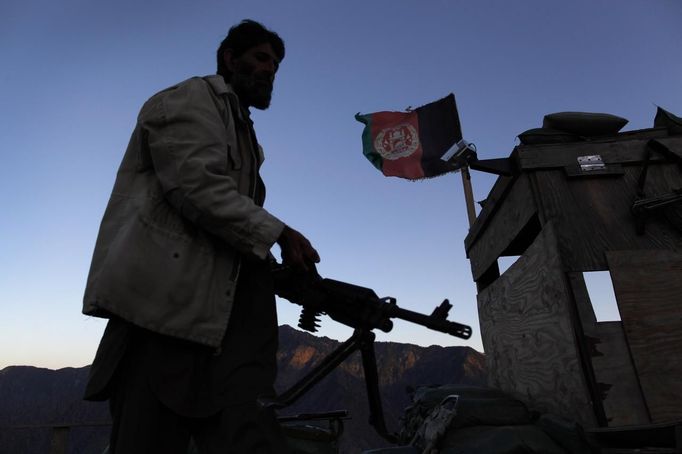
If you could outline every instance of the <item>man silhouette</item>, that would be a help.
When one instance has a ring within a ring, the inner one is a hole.
[[[265,187],[258,173],[264,158],[250,119],[249,108],[269,108],[275,75],[285,53],[282,39],[255,21],[246,20],[231,28],[217,51],[218,75],[192,78],[153,95],[142,108],[118,174],[98,235],[84,298],[83,313],[109,319],[90,373],[85,399],[109,400],[113,423],[110,444],[110,453],[185,453],[191,437],[202,453],[256,453],[287,452],[273,412],[258,405],[258,397],[272,396],[276,371],[277,319],[270,267],[270,248],[278,242],[284,262],[306,270],[320,258],[307,239],[264,209]]]

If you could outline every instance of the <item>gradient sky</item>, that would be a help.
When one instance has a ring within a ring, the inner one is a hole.
[[[418,106],[455,92],[465,138],[476,143],[481,158],[506,157],[517,143],[518,133],[541,125],[544,114],[560,111],[608,112],[630,119],[626,130],[652,127],[656,104],[682,115],[682,4],[679,0],[359,1],[183,1],[3,0],[0,10],[0,207],[0,367],[22,364],[54,368],[90,364],[105,322],[80,314],[82,295],[98,227],[139,108],[151,94],[188,77],[215,73],[214,51],[230,26],[244,18],[255,18],[279,33],[287,44],[287,55],[278,74],[272,108],[254,114],[258,136],[267,154],[262,173],[268,187],[267,209],[308,236],[321,255],[320,274],[374,288],[380,296],[394,296],[403,307],[428,313],[446,296],[455,304],[450,318],[474,326],[473,339],[462,341],[402,322],[380,339],[420,344],[467,345],[482,350],[476,311],[476,293],[463,247],[468,228],[459,174],[418,182],[383,177],[361,154],[361,127],[353,114]],[[484,200],[495,179],[491,175],[473,173],[475,200]],[[279,302],[280,323],[297,324],[297,305]],[[325,318],[320,334],[342,339],[351,332]],[[607,295],[608,281],[596,294]]]

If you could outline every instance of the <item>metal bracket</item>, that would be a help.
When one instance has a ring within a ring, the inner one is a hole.
[[[621,164],[605,164],[601,156],[602,155],[585,155],[577,157],[577,165],[569,166],[565,167],[565,172],[568,177],[580,177],[603,176],[620,176],[624,174]]]
[[[637,194],[633,203],[632,210],[635,220],[636,233],[642,236],[645,232],[645,225],[647,216],[654,211],[673,205],[682,203],[682,188],[675,189],[671,192],[647,198],[644,190],[645,186],[652,154],[656,152],[664,156],[668,162],[675,162],[682,170],[682,157],[674,153],[666,146],[655,139],[650,139],[646,145],[644,162],[638,179]]]
[[[600,155],[588,155],[584,156],[579,156],[577,159],[579,167],[582,172],[590,172],[598,170],[604,170],[606,167]]]
[[[513,176],[516,172],[513,162],[510,158],[503,158],[480,160],[478,159],[475,144],[466,141],[462,139],[451,147],[440,159],[446,162],[454,163],[457,170],[468,166],[472,169],[493,174],[507,176]]]

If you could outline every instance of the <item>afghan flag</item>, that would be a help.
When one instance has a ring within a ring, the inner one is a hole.
[[[444,98],[408,112],[399,112],[385,111],[362,115],[358,113],[354,118],[365,125],[362,137],[364,154],[370,162],[386,176],[395,176],[413,180],[438,176],[448,172],[456,171],[460,167],[452,163],[440,159],[449,149],[462,139],[461,129],[454,95],[450,94]]]

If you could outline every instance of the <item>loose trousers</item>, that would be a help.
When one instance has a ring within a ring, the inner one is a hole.
[[[202,454],[263,454],[288,452],[279,426],[272,411],[261,407],[257,402],[258,396],[272,396],[276,373],[277,323],[272,279],[266,263],[244,262],[241,271],[232,314],[220,351],[186,341],[150,332],[118,320],[109,323],[128,324],[123,330],[120,325],[112,325],[110,339],[104,336],[94,363],[91,378],[98,377],[99,384],[89,383],[88,387],[94,395],[97,388],[105,389],[109,400],[113,423],[110,444],[110,454],[186,454],[191,437]],[[119,352],[124,351],[109,379],[103,380],[104,373],[96,371],[108,371],[106,351]],[[121,339],[125,339],[125,348],[116,345]]]

